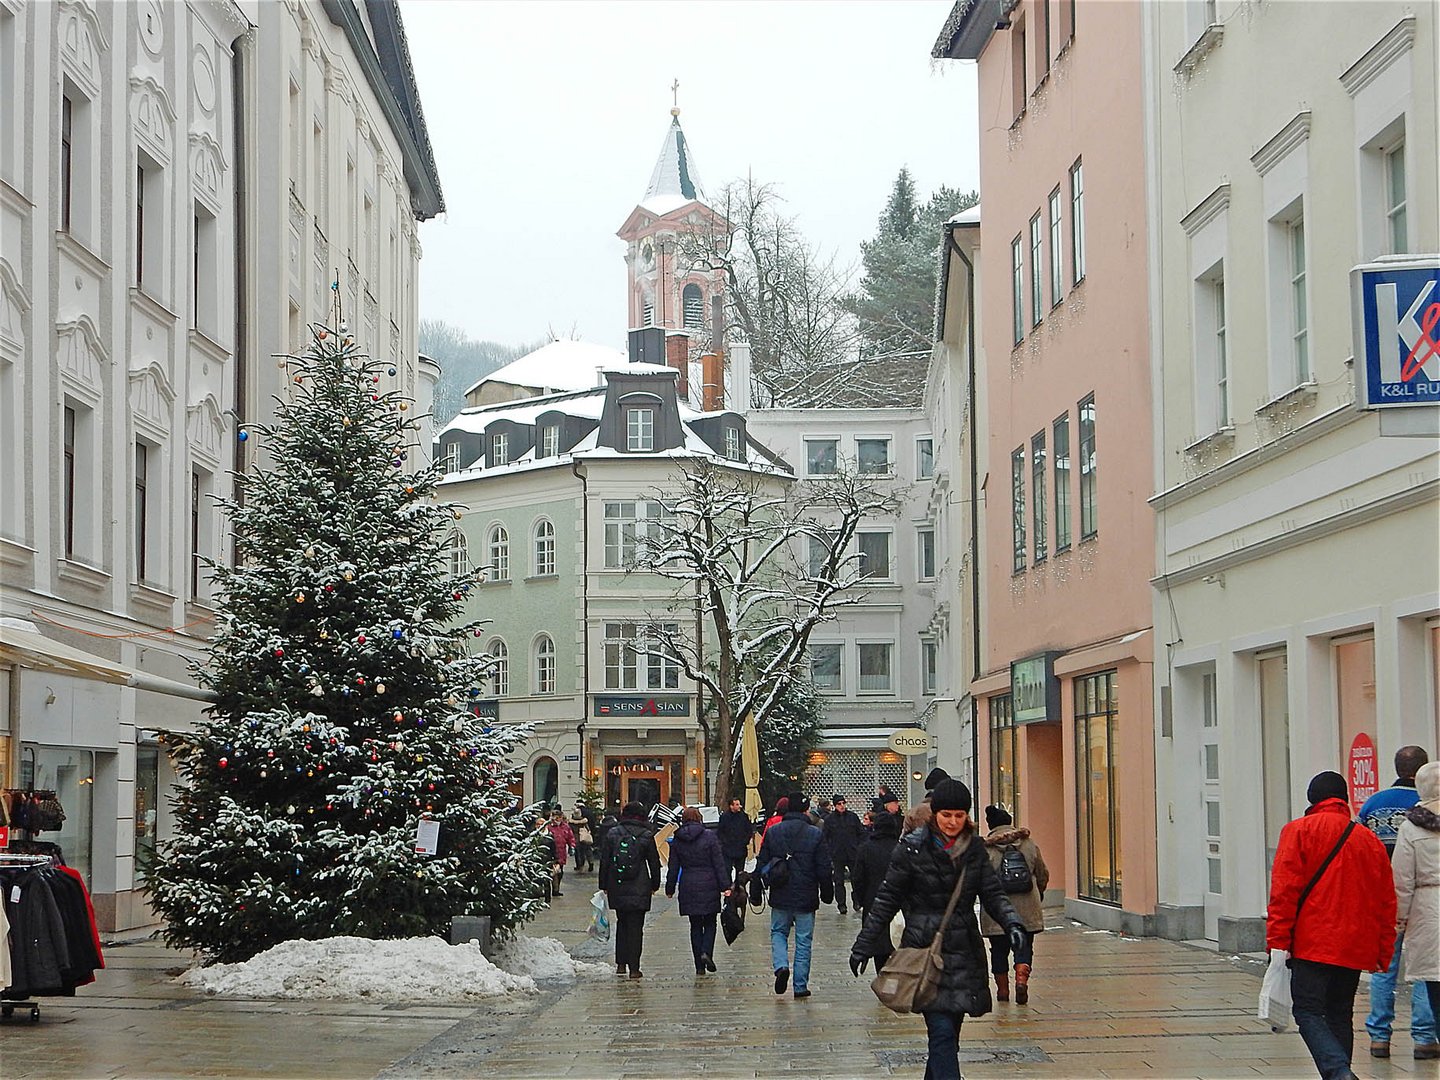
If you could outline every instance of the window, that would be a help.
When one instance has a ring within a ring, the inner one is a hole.
[[[1069,413],[1053,421],[1054,498],[1055,502],[1055,548],[1057,552],[1069,550],[1071,543],[1071,489],[1070,432]]]
[[[647,407],[630,407],[626,412],[627,450],[632,452],[639,451],[650,451],[654,449],[654,409]]]
[[[921,671],[922,695],[935,695],[938,677],[938,644],[930,640],[921,640]]]
[[[1012,260],[1012,303],[1013,341],[1016,346],[1024,340],[1024,277],[1022,237],[1017,235],[1012,242],[1011,248]]]
[[[838,439],[805,439],[806,475],[832,475],[838,473]]]
[[[135,198],[136,212],[135,251],[135,281],[137,289],[144,287],[145,252],[145,214],[146,170],[143,161],[137,165]]]
[[[879,475],[887,475],[891,472],[890,449],[890,440],[886,438],[857,438],[856,442],[857,452],[858,472],[862,474]]]
[[[1211,281],[1209,291],[1213,322],[1213,340],[1212,351],[1216,430],[1230,426],[1231,418],[1228,379],[1228,364],[1225,289],[1223,272]]]
[[[450,535],[447,545],[449,568],[450,576],[459,577],[467,574],[471,571],[468,556],[468,543],[465,535],[458,528]]]
[[[202,595],[202,578],[204,551],[204,525],[203,502],[206,484],[203,474],[198,471],[192,471],[191,476],[189,506],[189,538],[190,556],[189,595],[191,599],[200,599]]]
[[[1059,186],[1049,195],[1048,212],[1050,257],[1051,306],[1058,305],[1062,299],[1062,249],[1061,192]]]
[[[808,647],[812,685],[817,691],[842,693],[843,643],[811,643]]]
[[[727,426],[725,430],[725,456],[731,460],[741,460],[743,456],[739,427]]]
[[[534,528],[534,575],[539,576],[552,576],[556,574],[556,539],[554,525],[548,521],[541,520]]]
[[[1051,30],[1050,11],[1050,0],[1039,0],[1041,15],[1040,39],[1037,43],[1037,69],[1041,77],[1048,73],[1050,65]]]
[[[75,552],[77,430],[78,423],[76,409],[66,406],[64,410],[63,421],[63,512],[64,554],[67,559],[73,559]]]
[[[1046,485],[1046,435],[1044,429],[1033,436],[1031,442],[1031,470],[1032,484],[1031,501],[1034,563],[1039,564],[1047,558]]]
[[[1407,199],[1405,164],[1405,148],[1402,142],[1384,154],[1385,192],[1388,250],[1392,254],[1408,252]]]
[[[507,464],[509,460],[508,451],[508,433],[500,432],[492,435],[490,441],[490,466],[496,466]]]
[[[1303,218],[1298,217],[1287,227],[1287,235],[1292,352],[1296,386],[1310,381],[1310,367],[1308,351],[1308,315],[1306,299],[1306,262],[1304,224]]]
[[[891,688],[891,665],[893,649],[891,643],[860,643],[858,647],[859,673],[859,689],[860,693],[871,692],[888,692]]]
[[[1025,475],[1025,451],[1023,445],[1012,452],[1012,572],[1019,573],[1027,568],[1026,532]]]
[[[216,332],[218,324],[219,271],[217,225],[216,218],[197,202],[194,208],[193,221],[192,306],[192,327],[202,331]]]
[[[860,557],[860,579],[879,580],[887,580],[892,576],[890,562],[890,546],[891,534],[887,531],[859,531],[857,535],[857,545]]]
[[[508,648],[504,641],[496,639],[492,642],[487,653],[492,661],[489,676],[491,690],[494,696],[501,697],[506,696],[509,691],[508,666]]]
[[[604,684],[606,689],[615,690],[637,689],[637,676],[636,627],[633,622],[606,622],[604,626],[603,654],[604,662]]]
[[[61,107],[60,197],[61,229],[67,233],[72,230],[75,180],[75,103],[67,92],[62,96]]]
[[[664,508],[658,501],[638,502],[606,502],[604,506],[604,530],[605,568],[610,569],[631,569],[645,546],[660,539],[658,524],[664,516]]]
[[[916,479],[931,479],[934,475],[934,439],[928,436],[916,439]]]
[[[1025,111],[1027,103],[1028,93],[1026,33],[1022,22],[1015,22],[1011,30],[1012,113],[1014,121],[1018,121]]]
[[[134,473],[135,493],[133,510],[134,516],[135,569],[137,581],[145,580],[147,575],[148,537],[149,530],[148,483],[149,448],[142,442],[135,443],[135,469]]]
[[[696,329],[704,327],[704,301],[701,289],[697,284],[689,284],[684,287],[682,295],[683,319],[683,326],[687,329]]]
[[[1118,744],[1118,708],[1115,671],[1110,671],[1075,679],[1076,786],[1079,894],[1084,898],[1117,904],[1121,902],[1120,844],[1115,751]]]
[[[1008,694],[989,698],[991,786],[992,795],[996,803],[1009,808],[1010,814],[1018,819],[1019,810],[1018,801],[1019,784],[1017,775],[1018,755],[1018,732],[1013,721],[1013,698]]]
[[[1078,409],[1079,423],[1078,449],[1080,490],[1079,495],[1081,540],[1095,536],[1098,530],[1097,513],[1097,468],[1094,394],[1080,401]]]
[[[159,750],[156,745],[136,745],[134,794],[135,862],[137,877],[144,877],[146,867],[152,865],[158,833],[158,814],[160,806],[159,763]]]
[[[1081,160],[1077,160],[1070,170],[1071,223],[1072,243],[1072,282],[1077,285],[1085,276],[1085,226],[1083,196],[1083,168]]]
[[[488,577],[493,581],[506,581],[510,580],[508,531],[502,525],[494,525],[490,531],[488,539],[489,557]]]
[[[541,449],[541,456],[546,458],[558,456],[560,443],[560,429],[558,425],[547,425],[542,428]]]
[[[556,660],[555,649],[552,639],[547,635],[542,634],[535,642],[535,693],[540,694],[554,694],[556,689]]]
[[[935,531],[932,525],[917,529],[917,547],[918,579],[923,580],[933,580],[936,575],[936,564]]]
[[[1043,300],[1042,277],[1043,273],[1043,235],[1042,216],[1038,211],[1030,221],[1030,254],[1031,266],[1030,279],[1031,301],[1031,326],[1038,325],[1042,320]]]
[[[824,574],[826,565],[832,553],[833,536],[827,534],[817,535],[807,535],[808,553],[807,565],[809,576],[813,578],[819,578]]]
[[[443,468],[446,473],[458,472],[460,465],[460,445],[458,441],[453,441],[445,446],[443,456]]]
[[[648,643],[649,652],[646,658],[646,688],[652,690],[674,690],[679,688],[680,661],[665,651],[659,636],[650,639]],[[665,624],[663,628],[664,638],[674,642],[678,636],[678,624]]]

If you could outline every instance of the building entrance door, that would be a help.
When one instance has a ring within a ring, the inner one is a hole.
[[[636,801],[641,803],[648,811],[656,805],[669,800],[669,786],[667,773],[660,771],[652,772],[630,772],[625,775],[625,802]]]
[[[1223,872],[1222,859],[1219,734],[1216,674],[1213,669],[1201,675],[1202,726],[1201,731],[1201,768],[1205,829],[1206,885],[1204,903],[1205,937],[1210,940],[1218,940],[1218,923],[1223,901]]]

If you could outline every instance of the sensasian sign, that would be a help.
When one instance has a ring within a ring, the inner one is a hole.
[[[1392,256],[1351,270],[1354,339],[1358,404],[1364,409],[1375,409],[1440,404],[1440,256]]]

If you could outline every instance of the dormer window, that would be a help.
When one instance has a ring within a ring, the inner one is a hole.
[[[559,455],[559,441],[560,429],[558,425],[547,425],[542,428],[541,457],[553,457]]]
[[[652,451],[654,447],[654,409],[649,407],[631,407],[626,410],[626,447],[629,452]]]
[[[448,444],[444,449],[443,464],[445,473],[452,473],[459,471],[460,453],[460,445],[457,440]]]
[[[495,433],[491,437],[490,465],[495,466],[502,465],[508,463],[508,433]]]
[[[742,446],[739,427],[729,426],[725,429],[725,457],[731,460],[742,460]]]

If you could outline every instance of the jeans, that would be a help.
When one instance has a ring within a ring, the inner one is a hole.
[[[801,993],[808,989],[808,977],[810,969],[815,913],[791,911],[772,907],[771,912],[772,969],[790,968],[792,975],[792,984],[796,993]],[[794,963],[790,963],[788,956],[789,933],[792,926],[795,931]]]
[[[1358,987],[1359,970],[1292,958],[1292,1010],[1297,1028],[1310,1053],[1323,1080],[1341,1080],[1350,1076],[1354,1033],[1352,1020],[1355,994]]]
[[[717,914],[693,915],[688,916],[690,924],[690,939],[693,957],[698,965],[700,956],[713,957],[716,937]]]
[[[617,912],[615,914],[615,958],[617,966],[627,966],[632,972],[640,970],[640,961],[643,944],[643,930],[646,913],[642,911]]]
[[[991,952],[991,970],[994,975],[1009,975],[1011,946],[1008,935],[988,936]],[[1032,965],[1033,961],[1033,952],[1034,934],[1026,933],[1024,946],[1014,952],[1014,963]]]
[[[923,1013],[926,1022],[928,1042],[928,1056],[923,1080],[962,1080],[959,1068],[958,1045],[963,1015],[936,1011],[927,1011]]]
[[[1391,964],[1387,972],[1371,973],[1369,990],[1370,1011],[1364,1023],[1372,1041],[1388,1043],[1391,1039],[1395,1014],[1396,983],[1401,962],[1404,935],[1397,936]],[[1412,986],[1411,1033],[1413,1042],[1418,1045],[1433,1044],[1437,1041],[1435,1017],[1423,985],[1417,982]]]

